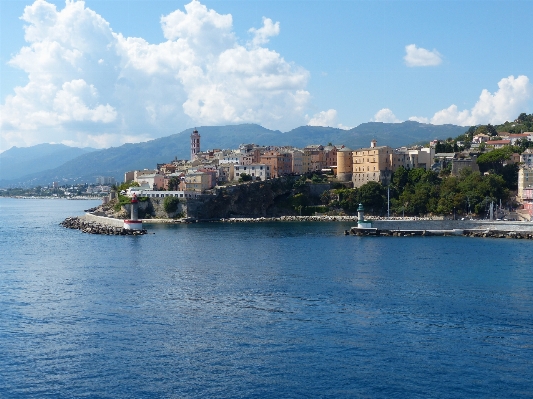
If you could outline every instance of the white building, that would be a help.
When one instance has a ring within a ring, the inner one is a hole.
[[[234,173],[233,180],[238,181],[241,175],[244,174],[251,176],[255,180],[261,180],[263,181],[271,178],[271,173],[270,166],[265,164],[253,164],[251,165],[234,165]]]
[[[243,165],[243,157],[246,155],[233,153],[232,154],[226,155],[222,157],[219,161],[219,165],[228,164],[239,165]]]
[[[135,192],[137,198],[141,197],[158,198],[172,197],[185,198],[196,198],[199,196],[199,192],[189,191],[163,191],[147,190],[143,190],[139,187],[130,187],[127,191],[127,195],[131,198]]]

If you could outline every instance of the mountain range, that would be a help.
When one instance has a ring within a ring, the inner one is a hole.
[[[90,148],[75,148],[57,144],[42,144],[25,148],[14,147],[0,154],[0,187],[30,187],[40,185],[48,185],[55,180],[63,184],[84,183],[94,183],[97,176],[112,176],[121,182],[126,171],[138,169],[155,168],[156,164],[169,162],[175,159],[188,159],[190,152],[190,135],[193,129],[187,129],[179,133],[145,142],[98,150]],[[285,133],[267,129],[257,124],[247,124],[223,126],[207,126],[197,127],[201,137],[201,150],[235,148],[244,143],[254,143],[260,145],[270,145],[304,147],[311,144],[327,144],[344,145],[353,149],[368,147],[372,139],[376,139],[379,145],[387,145],[393,148],[457,136],[465,132],[467,128],[454,125],[436,125],[424,124],[412,121],[400,123],[368,122],[349,130],[326,127],[302,126]]]

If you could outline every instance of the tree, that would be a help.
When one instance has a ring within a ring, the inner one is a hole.
[[[386,204],[386,192],[384,187],[378,182],[371,181],[361,186],[358,190],[358,202],[362,203],[365,208],[369,210],[379,211],[383,210]]]
[[[489,152],[483,154],[478,157],[476,162],[479,166],[481,172],[483,173],[491,170],[496,173],[500,173],[503,167],[503,161],[510,159],[513,150],[509,147],[503,147],[505,148],[496,149]]]
[[[245,173],[241,173],[239,177],[239,178],[238,182],[241,183],[250,181],[254,178],[252,176]]]
[[[409,172],[402,166],[401,166],[393,173],[391,181],[392,185],[396,190],[400,195],[403,191],[406,185],[409,181]]]
[[[498,133],[495,127],[490,124],[489,123],[486,127],[487,133],[490,136],[495,137],[493,136],[498,136]]]
[[[123,183],[118,186],[117,189],[120,193],[120,191],[124,191],[131,187],[138,187],[140,186],[139,183],[138,183],[134,181],[129,181],[124,183]]]
[[[179,189],[179,185],[181,182],[181,181],[180,177],[174,176],[170,178],[168,184],[168,190],[171,191],[176,191]]]
[[[179,198],[175,197],[167,196],[166,198],[165,196],[163,203],[163,207],[164,209],[167,214],[174,213],[178,208],[179,202]]]

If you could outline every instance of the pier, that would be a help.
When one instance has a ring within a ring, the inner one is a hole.
[[[363,236],[390,237],[403,237],[426,236],[462,236],[469,237],[492,238],[526,239],[533,239],[533,231],[515,231],[507,230],[485,229],[456,229],[424,230],[402,229],[391,229],[363,228],[353,227],[345,232],[346,235]]]

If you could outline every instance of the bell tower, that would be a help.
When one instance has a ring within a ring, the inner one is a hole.
[[[194,161],[196,154],[200,152],[200,136],[199,132],[195,128],[193,132],[190,137],[191,137],[191,162]]]

